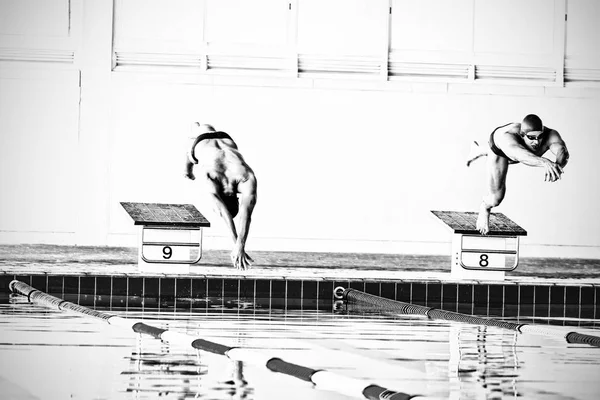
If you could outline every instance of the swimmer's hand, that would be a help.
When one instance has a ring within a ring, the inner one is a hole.
[[[191,180],[195,180],[195,177],[193,172],[194,164],[186,157],[184,177]]]
[[[232,263],[235,268],[239,270],[245,270],[249,269],[251,265],[254,261],[245,251],[243,247],[239,246],[236,244],[230,255]]]
[[[545,181],[554,182],[560,179],[563,172],[563,168],[556,163],[542,157],[543,163],[543,167],[545,171]]]

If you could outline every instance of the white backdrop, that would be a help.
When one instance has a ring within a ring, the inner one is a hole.
[[[600,145],[600,61],[592,39],[600,34],[592,16],[600,16],[598,4],[590,0],[504,2],[465,0],[449,11],[444,2],[384,1],[327,2],[262,0],[240,13],[237,1],[152,1],[145,6],[133,1],[100,2],[52,0],[57,14],[40,26],[31,9],[47,2],[0,0],[1,14],[23,22],[6,24],[0,32],[0,243],[59,243],[85,245],[136,245],[136,230],[119,201],[195,202],[194,185],[182,178],[185,146],[191,122],[202,121],[231,134],[258,176],[259,194],[248,244],[250,250],[301,250],[448,254],[450,247],[450,233],[428,213],[433,209],[475,211],[484,193],[484,162],[464,166],[471,139],[485,140],[493,128],[534,112],[563,135],[572,156],[562,182],[545,184],[541,170],[518,165],[510,167],[506,200],[496,211],[505,213],[530,232],[522,242],[523,255],[579,257],[600,257],[600,179],[596,159]],[[489,37],[494,15],[511,16],[521,33]],[[206,233],[206,248],[229,248],[223,225],[217,219]],[[255,32],[242,23],[253,12],[273,16]],[[541,19],[524,29],[521,15],[537,10]],[[565,10],[577,26],[563,23]]]

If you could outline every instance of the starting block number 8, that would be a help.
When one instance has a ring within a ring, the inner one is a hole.
[[[512,270],[516,266],[517,258],[517,249],[518,243],[516,237],[496,237],[466,236],[461,237],[460,249],[456,250],[460,252],[457,256],[463,268],[469,269],[486,270]]]
[[[502,269],[506,268],[506,254],[488,253],[466,252],[463,251],[461,255],[461,260],[464,267],[474,269]]]

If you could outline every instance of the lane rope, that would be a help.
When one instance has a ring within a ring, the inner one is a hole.
[[[334,289],[334,294],[336,298],[345,300],[350,303],[367,304],[382,309],[391,310],[403,314],[421,315],[436,320],[442,320],[497,327],[514,331],[524,334],[529,334],[540,335],[564,339],[567,343],[584,344],[600,347],[600,337],[566,330],[558,327],[542,326],[532,324],[508,322],[490,318],[486,318],[428,307],[385,298],[349,288],[338,287]]]
[[[401,392],[393,391],[378,385],[370,383],[364,380],[348,377],[321,369],[315,369],[294,364],[277,357],[268,356],[256,351],[237,347],[231,347],[189,335],[156,327],[146,324],[143,320],[124,318],[112,314],[90,309],[58,298],[45,293],[17,280],[12,280],[9,285],[10,290],[14,293],[26,296],[32,303],[54,309],[73,312],[85,316],[100,319],[112,325],[131,330],[136,333],[145,334],[169,343],[186,346],[190,346],[196,349],[225,356],[234,361],[239,361],[252,365],[265,367],[271,371],[291,376],[313,384],[320,389],[333,391],[355,397],[364,398],[371,400],[407,400],[415,398],[424,399],[428,398],[417,394],[413,395]]]

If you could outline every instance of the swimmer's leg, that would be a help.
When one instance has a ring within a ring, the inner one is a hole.
[[[484,199],[480,205],[478,217],[476,223],[476,228],[482,235],[486,235],[489,231],[489,219],[491,211],[492,206],[488,205]]]
[[[487,149],[488,148],[484,146],[480,146],[477,141],[472,141],[469,153],[466,164],[468,168],[472,162],[480,158],[480,157],[487,156],[488,154]]]
[[[479,213],[476,225],[477,230],[483,235],[486,235],[489,231],[489,219],[492,208],[498,206],[504,198],[506,191],[506,178],[509,164],[507,159],[494,154],[488,157],[487,163],[488,185],[488,194],[484,197],[479,209]]]

